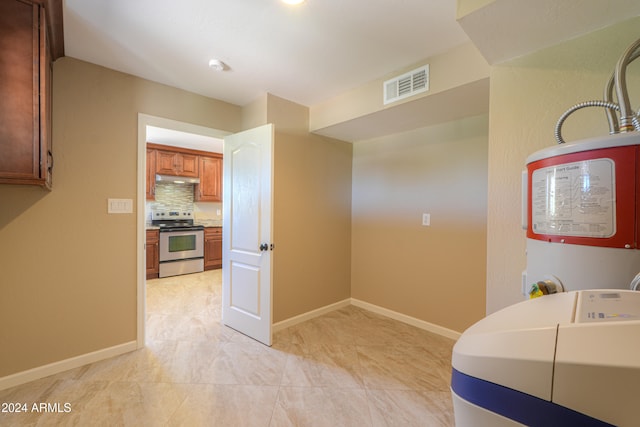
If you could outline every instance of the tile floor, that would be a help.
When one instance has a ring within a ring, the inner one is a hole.
[[[0,402],[58,404],[62,412],[9,414],[0,412],[0,425],[5,426],[276,426],[454,426],[449,387],[452,340],[413,327],[352,306],[344,308],[278,332],[270,349],[220,324],[221,271],[215,270],[192,275],[152,280],[147,282],[147,348],[95,363],[0,392]]]

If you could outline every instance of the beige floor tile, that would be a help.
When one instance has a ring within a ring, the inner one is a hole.
[[[451,371],[449,360],[434,359],[421,347],[399,345],[395,346],[358,346],[357,349],[366,388],[397,390],[416,390],[445,391],[449,390]]]
[[[352,345],[326,344],[292,344],[289,348],[286,366],[281,384],[287,386],[306,386],[348,388],[364,388],[356,347]]]
[[[368,390],[367,394],[372,418],[372,425],[376,427],[397,426],[454,427],[453,412],[450,393],[446,392],[433,392],[402,390]]]
[[[309,344],[336,344],[353,345],[361,332],[357,328],[353,323],[336,318],[328,318],[320,317],[293,327],[292,338],[292,343]]]
[[[453,426],[453,414],[449,389],[453,341],[443,337],[353,306],[345,307],[275,333],[272,347],[268,347],[221,324],[221,271],[217,271],[147,281],[147,346],[142,349],[88,365],[0,392],[0,402],[48,403],[64,410],[67,402],[72,412],[50,413],[0,414],[0,426],[194,426],[294,426],[298,427],[317,426]]]
[[[220,355],[213,360],[211,369],[215,384],[273,385],[279,385],[283,374],[287,358],[287,353],[268,347],[253,340],[249,342],[227,342],[222,345]]]
[[[192,427],[197,426],[254,427],[267,427],[269,425],[279,387],[273,386],[217,385],[192,385],[183,403],[173,415],[169,421],[168,426],[179,426]]]
[[[362,427],[371,425],[371,419],[365,389],[350,389],[307,387],[281,387],[278,396],[270,426],[275,427],[296,427],[300,426],[317,427],[334,427],[338,426],[345,427]]]

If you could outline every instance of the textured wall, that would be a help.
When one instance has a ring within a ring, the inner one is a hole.
[[[521,174],[527,157],[535,151],[554,145],[554,128],[559,117],[570,107],[576,103],[593,99],[601,99],[604,86],[613,71],[618,58],[627,47],[640,36],[640,17],[622,23],[494,67],[491,72],[489,151],[487,306],[488,313],[522,300],[521,289],[521,272],[526,269],[525,232],[521,227]],[[579,111],[570,116],[562,130],[568,142],[609,133],[603,110],[593,108]],[[640,101],[640,61],[635,61],[629,69],[629,81],[634,109]]]
[[[373,304],[460,332],[484,316],[486,263],[487,116],[483,115],[354,144],[352,222],[352,297]],[[431,213],[431,227],[422,226],[422,213]]]
[[[127,198],[136,200],[137,172],[137,125],[139,112],[233,132],[240,128],[240,108],[232,105],[140,79],[70,58],[62,58],[54,64],[53,111],[54,188],[51,192],[24,186],[0,186],[0,325],[0,377],[136,340],[136,298],[137,275],[136,214],[107,215],[107,198]]]
[[[274,212],[273,219],[275,248],[273,262],[273,321],[277,322],[350,298],[351,184],[352,144],[308,133],[308,108],[268,94],[266,102],[258,101],[267,108],[266,117],[275,127],[274,158]]]

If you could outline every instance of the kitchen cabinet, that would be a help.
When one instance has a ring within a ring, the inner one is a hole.
[[[218,155],[219,156],[199,156],[199,173],[200,183],[196,185],[194,197],[195,201],[208,202],[222,202],[222,156]]]
[[[205,227],[204,240],[204,269],[207,270],[217,269],[222,267],[222,227]]]
[[[167,146],[148,142],[146,148],[146,200],[155,200],[155,174],[163,174],[177,176],[198,177],[201,183],[194,185],[194,202],[222,202],[222,154],[204,151]]]
[[[52,54],[45,7],[35,2],[12,0],[2,0],[0,4],[0,41],[2,53],[0,59],[0,138],[0,184],[17,184],[36,185],[51,189],[53,161],[51,139]]]
[[[156,150],[156,173],[159,174],[190,177],[198,178],[198,156],[193,154],[188,154],[179,152]]]
[[[157,278],[159,277],[159,230],[155,229],[150,230],[146,230],[146,276],[147,280]]]
[[[156,151],[152,149],[147,149],[146,152],[146,200],[155,200],[155,179],[156,169],[155,165],[156,155]]]

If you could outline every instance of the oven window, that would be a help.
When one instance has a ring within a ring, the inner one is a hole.
[[[168,248],[170,253],[174,252],[191,251],[196,250],[196,237],[195,233],[190,235],[178,236],[169,236],[168,241]]]

